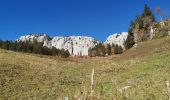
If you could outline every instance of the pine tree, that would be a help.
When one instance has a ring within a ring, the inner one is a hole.
[[[119,54],[118,47],[117,43],[114,48],[114,54]]]
[[[8,50],[16,51],[21,52],[32,53],[46,55],[57,56],[55,55],[59,56],[60,55],[62,57],[69,57],[70,55],[68,51],[69,50],[63,50],[65,49],[60,50],[55,48],[56,47],[50,48],[52,49],[43,46],[43,43],[40,43],[36,41],[32,42],[28,41],[30,42],[27,41],[23,42],[19,41],[21,42],[14,41],[16,42],[10,41],[8,41],[8,40],[4,42],[5,41],[0,40],[0,48]]]
[[[110,55],[112,54],[111,49],[112,49],[110,44],[107,44],[107,54]]]
[[[118,54],[122,54],[123,52],[123,48],[120,46],[118,46]]]
[[[117,45],[114,47],[114,54],[122,54],[123,52],[123,48],[121,46]]]
[[[89,49],[89,56],[93,57],[98,56],[105,56],[106,54],[106,47],[101,43],[100,43],[94,47]]]
[[[132,29],[129,29],[128,31],[128,35],[126,40],[124,44],[124,45],[126,49],[131,49],[129,48],[133,47],[134,43],[135,45],[134,36],[134,32],[133,34]]]
[[[56,48],[54,47],[52,47],[51,52],[52,52],[52,56],[56,56],[58,53]]]
[[[3,42],[0,38],[0,49],[2,46]]]
[[[13,47],[13,51],[17,51],[17,41],[16,41],[12,44],[14,44]]]
[[[7,50],[11,49],[10,48],[10,41],[6,40],[4,44],[4,47],[3,48]]]
[[[132,47],[133,47],[134,44],[140,42],[147,40],[150,38],[150,33],[151,35],[150,30],[152,28],[150,28],[155,20],[154,14],[152,12],[149,7],[145,4],[143,13],[139,16],[138,14],[136,17],[131,23],[128,31],[128,35],[126,40],[124,44],[125,48],[128,49]],[[136,36],[137,36],[137,38],[133,37]]]
[[[61,52],[61,56],[65,58],[69,57],[70,55],[69,51],[67,50],[62,49]]]
[[[155,21],[155,17],[151,10],[147,5],[146,3],[144,6],[144,10],[141,16],[143,18],[148,17],[148,16],[152,19],[150,20],[154,22]]]

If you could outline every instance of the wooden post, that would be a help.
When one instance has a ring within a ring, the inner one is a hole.
[[[167,90],[167,94],[169,99],[170,100],[170,85],[169,81],[166,81]]]
[[[91,80],[91,100],[92,100],[93,96],[93,91],[94,79],[94,68],[92,69]]]

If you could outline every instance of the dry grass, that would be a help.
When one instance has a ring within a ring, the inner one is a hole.
[[[104,58],[75,58],[63,59],[52,57],[21,53],[12,52],[10,51],[0,50],[0,99],[43,99],[62,100],[66,97],[73,100],[79,98],[90,99],[91,74],[93,66],[95,70],[94,79],[94,86],[93,99],[108,100],[116,99],[117,100],[126,99],[143,100],[147,99],[154,100],[163,100],[168,99],[167,88],[165,82],[170,80],[170,46],[170,36],[165,38],[159,39],[147,42],[137,48],[133,48],[122,55],[116,57]]]

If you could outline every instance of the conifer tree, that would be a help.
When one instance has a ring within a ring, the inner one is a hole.
[[[0,47],[1,49],[2,45],[3,42],[0,38]]]
[[[89,49],[88,52],[89,50],[89,56],[93,57],[96,56],[105,56],[106,54],[106,47],[101,43],[100,43],[94,47]]]
[[[107,54],[110,55],[112,54],[111,49],[112,49],[110,44],[107,44]]]
[[[38,54],[49,55],[54,56],[58,55],[58,56],[60,55],[62,57],[69,57],[70,55],[68,51],[69,50],[63,50],[65,49],[61,50],[57,49],[53,47],[52,49],[48,48],[43,46],[43,43],[40,43],[36,41],[32,42],[24,41],[26,42],[23,42],[19,41],[21,42],[14,41],[16,42],[10,41],[4,41],[0,40],[0,48],[3,49],[15,51],[21,52],[25,52]]]
[[[150,30],[152,27],[152,25],[155,20],[154,14],[152,12],[149,7],[145,4],[144,6],[144,10],[142,14],[140,16],[136,16],[135,20],[131,22],[128,32],[127,40],[125,41],[124,45],[126,49],[128,49],[132,47],[133,47],[134,44],[138,42],[143,42],[141,41],[147,40],[149,39],[151,35]],[[138,37],[135,37],[136,36]]]
[[[155,17],[150,8],[149,8],[147,4],[144,5],[144,10],[141,16],[143,18],[150,16],[149,17],[152,19],[150,20],[154,22],[155,21]]]
[[[114,48],[114,54],[118,54],[119,53],[118,49],[118,45],[116,44]]]
[[[123,48],[120,46],[118,46],[118,54],[122,54],[123,52]]]
[[[126,49],[131,49],[129,48],[133,47],[134,43],[135,45],[134,37],[134,33],[132,31],[132,26],[128,31],[128,35],[126,40],[124,44],[124,45]]]

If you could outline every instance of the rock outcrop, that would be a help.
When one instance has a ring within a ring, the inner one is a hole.
[[[99,42],[100,44],[100,42],[91,37],[83,36],[74,36],[64,37],[60,36],[50,37],[48,35],[44,34],[43,35],[37,34],[32,34],[24,36],[23,36],[16,40],[19,41],[23,41],[21,42],[28,41],[33,41],[42,42],[43,44],[43,46],[45,46],[49,48],[56,47],[54,48],[68,50],[71,55],[74,56],[88,56],[88,52],[89,48],[91,48],[98,44]]]
[[[21,42],[30,41],[45,42],[50,41],[51,38],[47,35],[45,34],[28,34],[30,35],[22,36],[18,39],[16,40],[19,41],[23,41]]]
[[[54,48],[68,50],[70,54],[70,55],[75,56],[88,56],[88,52],[89,48],[92,48],[101,42],[94,39],[95,38],[84,36],[67,36],[69,37],[57,36],[51,37],[45,34],[29,34],[31,35],[22,36],[16,41],[21,41],[23,42],[28,41],[34,42],[32,41],[42,42],[43,44],[43,46],[45,46],[49,48],[56,47]],[[123,44],[127,37],[128,33],[127,32],[123,32],[121,33],[117,33],[109,36],[105,42],[103,43],[106,44],[116,44],[123,47],[125,46]]]
[[[127,38],[128,34],[127,32],[124,32],[120,33],[116,33],[112,35],[110,35],[104,43],[104,44],[108,44],[112,45],[115,44],[113,45],[118,45],[124,48],[124,43]]]

